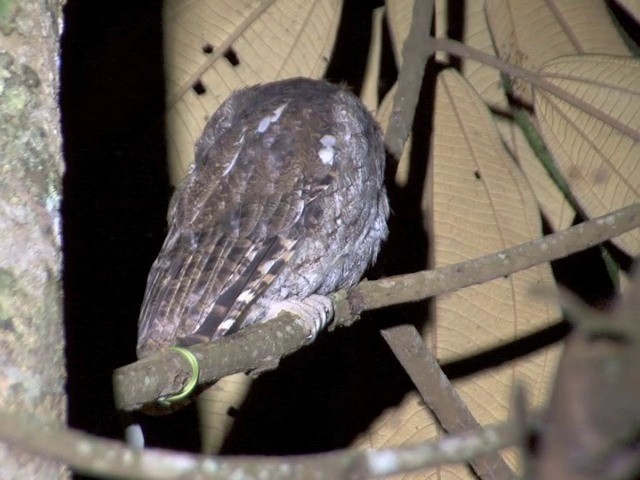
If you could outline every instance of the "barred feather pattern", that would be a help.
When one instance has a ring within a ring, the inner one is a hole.
[[[168,233],[161,250],[150,271],[139,320],[138,353],[141,357],[153,350],[175,344],[190,344],[217,338],[257,322],[268,320],[265,315],[275,303],[289,299],[302,300],[312,294],[326,294],[355,284],[375,257],[387,233],[388,201],[383,182],[385,153],[380,132],[371,115],[352,93],[324,81],[296,78],[247,88],[233,93],[210,119],[195,148],[195,162],[191,172],[175,191],[168,211]]]

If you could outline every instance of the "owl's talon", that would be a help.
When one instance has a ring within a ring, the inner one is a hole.
[[[313,341],[317,335],[331,320],[334,314],[333,303],[330,298],[322,295],[314,294],[302,300],[291,299],[279,302],[273,310],[290,312],[298,317],[303,327],[309,331],[308,342]]]

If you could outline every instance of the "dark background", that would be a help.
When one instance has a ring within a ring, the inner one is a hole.
[[[64,183],[64,281],[70,426],[103,436],[122,439],[123,426],[129,421],[114,410],[110,377],[114,369],[134,361],[138,313],[149,268],[165,236],[165,212],[171,191],[165,167],[161,13],[159,0],[69,1],[65,9],[65,28],[62,47],[62,83],[61,100],[66,168]],[[425,317],[426,303],[384,310],[350,328],[324,335],[313,345],[284,360],[280,368],[259,377],[224,451],[231,453],[297,453],[321,451],[345,446],[388,406],[397,404],[412,386],[379,336],[379,328]],[[393,213],[390,236],[375,274],[396,274],[425,269],[425,241],[419,209],[424,169],[421,165],[407,188],[399,192],[389,184]],[[345,82],[358,93],[369,43],[371,9],[383,2],[350,0],[346,3],[336,49],[326,77],[333,82]],[[198,450],[197,418],[192,407],[165,417],[135,416],[143,424],[148,445],[191,450]],[[553,265],[561,280],[596,304],[612,295],[597,249]],[[467,375],[487,365],[506,361],[521,351],[558,338],[567,330],[563,326],[528,344],[493,352],[491,359],[478,358],[448,367],[452,376]],[[414,149],[424,158],[429,119],[423,114]],[[387,47],[383,64],[385,90],[396,80],[392,56]],[[426,84],[419,108],[427,111],[432,85]]]

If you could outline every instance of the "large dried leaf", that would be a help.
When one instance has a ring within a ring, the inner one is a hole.
[[[569,227],[574,219],[575,213],[562,192],[558,189],[511,114],[506,94],[499,70],[471,59],[461,59],[461,72],[490,108],[502,139],[509,151],[518,162],[531,186],[540,207],[554,230],[559,230]],[[462,14],[462,23],[461,40],[467,45],[489,54],[494,54],[495,51],[482,2],[465,2]],[[447,22],[450,16],[446,8],[441,6],[435,9],[438,17],[443,17],[440,22],[443,35],[449,28]],[[437,4],[446,2],[439,0]],[[452,4],[447,2],[448,7]]]
[[[545,62],[560,56],[579,53],[598,53],[614,55],[629,55],[629,52],[612,22],[604,2],[599,0],[487,0],[486,5],[487,18],[495,44],[501,58],[536,72]],[[524,103],[531,103],[531,89],[524,81],[515,81],[514,92]]]
[[[562,57],[549,62],[541,69],[541,74],[558,87],[588,104],[593,111],[585,111],[540,89],[535,89],[535,110],[541,132],[547,145],[554,155],[576,199],[589,216],[596,217],[640,200],[640,143],[637,139],[640,134],[640,61],[630,58],[589,55]],[[612,240],[632,257],[640,254],[640,228]]]
[[[461,59],[461,71],[463,75],[473,86],[490,108],[502,112],[508,110],[508,105],[500,73],[494,68],[470,59]],[[463,22],[462,42],[487,54],[496,54],[494,49],[483,6],[480,2],[465,3]]]
[[[527,183],[504,149],[488,111],[475,91],[454,71],[445,71],[440,75],[437,88],[433,159],[433,224],[432,229],[434,266],[439,267],[501,250],[540,237],[542,233],[541,223],[535,201]],[[533,297],[529,291],[532,287],[545,285],[553,289],[553,281],[549,265],[545,264],[478,286],[436,299],[436,328],[432,337],[433,347],[441,360],[451,360],[534,331],[559,316],[558,307],[547,299]]]
[[[494,119],[507,149],[518,162],[533,191],[541,210],[552,229],[558,231],[570,227],[574,221],[576,212],[562,192],[554,182],[541,161],[536,155],[521,128],[515,120],[498,115],[494,115]]]
[[[535,201],[526,181],[504,148],[488,110],[478,95],[458,73],[447,69],[439,75],[436,94],[432,159],[433,183],[431,243],[437,267],[495,252],[541,236],[540,219]],[[561,315],[557,305],[549,300],[532,296],[529,291],[533,286],[553,288],[554,284],[549,264],[545,264],[478,286],[440,297],[435,300],[435,322],[426,340],[440,360],[446,362],[475,354],[505,343],[548,325]],[[547,349],[496,368],[473,375],[454,384],[478,420],[483,424],[503,420],[507,417],[514,381],[521,381],[527,386],[534,404],[541,405],[546,398],[557,360],[557,349]],[[438,434],[436,424],[415,395],[410,395],[400,406],[388,410],[377,420],[367,434],[358,439],[358,446],[384,446],[410,443],[435,438]],[[401,478],[471,478],[462,467],[447,468]]]
[[[199,416],[199,425],[201,436],[201,452],[210,455],[219,453],[222,446],[235,421],[235,417],[230,412],[239,411],[248,394],[253,380],[244,373],[238,373],[220,379],[196,398]]]
[[[246,85],[298,76],[318,78],[323,75],[333,47],[341,10],[341,0],[315,0],[311,2],[300,2],[296,0],[166,0],[163,14],[164,21],[168,111],[167,118],[169,164],[172,182],[177,182],[183,177],[193,160],[193,147],[207,120],[227,96],[233,91]]]

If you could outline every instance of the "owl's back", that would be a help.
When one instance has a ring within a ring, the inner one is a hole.
[[[168,214],[169,231],[161,251],[150,271],[139,323],[138,353],[143,356],[147,352],[185,339],[190,342],[213,339],[263,319],[271,304],[289,298],[303,299],[314,293],[324,294],[355,284],[373,259],[387,233],[388,202],[383,184],[384,150],[379,130],[371,116],[357,98],[350,93],[326,82],[299,78],[250,87],[231,94],[209,121],[197,145],[194,169],[175,192]]]

